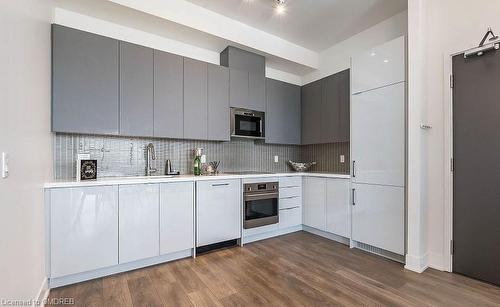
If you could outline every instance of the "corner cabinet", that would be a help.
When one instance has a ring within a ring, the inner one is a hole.
[[[266,81],[266,90],[267,102],[265,123],[266,131],[266,143],[281,144],[300,145],[301,141],[301,95],[299,86],[268,78]]]
[[[49,200],[50,254],[50,278],[55,278],[117,265],[118,259],[118,186],[103,186],[99,187],[65,188],[51,189],[48,193]]]
[[[52,131],[57,132],[118,135],[119,129],[119,44],[117,40],[54,24],[52,28]]]

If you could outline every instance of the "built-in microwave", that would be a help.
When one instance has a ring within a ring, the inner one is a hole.
[[[231,137],[239,137],[261,139],[265,139],[265,113],[263,112],[237,108],[231,108]]]

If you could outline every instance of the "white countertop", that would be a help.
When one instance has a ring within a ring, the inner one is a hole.
[[[160,183],[191,181],[218,180],[236,179],[255,178],[277,177],[294,176],[302,176],[317,177],[332,178],[349,179],[351,175],[342,174],[309,172],[303,172],[299,173],[282,173],[230,174],[226,174],[222,173],[214,176],[200,176],[188,175],[166,176],[152,176],[112,177],[100,178],[96,180],[82,181],[71,180],[50,182],[44,185],[44,189],[58,188],[96,186],[113,185]]]

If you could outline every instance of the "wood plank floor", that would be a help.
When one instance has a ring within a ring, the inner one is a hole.
[[[201,255],[194,259],[186,259],[51,290],[49,298],[73,297],[76,306],[253,306],[257,305],[276,306],[445,306],[500,306],[500,287],[473,280],[459,275],[431,270],[419,274],[404,270],[402,265],[334,242],[305,232],[299,232],[254,243]]]

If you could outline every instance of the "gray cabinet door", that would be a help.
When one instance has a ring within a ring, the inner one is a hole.
[[[250,72],[249,75],[249,95],[248,104],[247,108],[251,110],[264,111],[266,110],[266,79],[264,74],[260,73],[256,73]]]
[[[52,25],[52,132],[86,133],[93,134],[119,134],[119,73],[118,66],[119,60],[118,41],[86,32],[57,25]]]
[[[266,79],[266,85],[267,106],[266,113],[266,143],[301,145],[301,96],[300,87],[298,86],[271,79]]]
[[[321,79],[322,84],[321,85],[322,90],[321,105],[321,143],[331,143],[337,140],[339,132],[339,124],[340,116],[339,112],[340,108],[339,86],[338,75],[334,74],[323,79]]]
[[[208,64],[208,140],[229,141],[230,139],[230,118],[229,95],[229,69],[225,67],[211,64]]]
[[[302,127],[302,144],[317,144],[321,142],[321,98],[322,94],[321,87],[321,80],[304,85],[301,89],[301,99]]]
[[[207,129],[208,124],[207,119],[207,63],[188,58],[184,58],[184,138],[189,139],[201,139],[205,140],[208,138]]]
[[[165,52],[154,50],[154,137],[183,138],[184,134],[184,116],[183,87],[183,57]]]
[[[153,94],[154,79],[153,50],[149,48],[125,42],[120,42],[120,134],[130,136],[153,136],[154,104]]]
[[[350,69],[342,71],[338,74],[340,75],[339,82],[340,82],[339,89],[339,95],[340,101],[339,108],[340,106],[339,115],[339,128],[338,141],[343,142],[350,141],[350,83]]]
[[[230,106],[232,107],[247,108],[249,101],[249,72],[236,69],[230,69]]]

